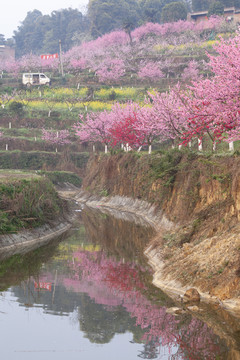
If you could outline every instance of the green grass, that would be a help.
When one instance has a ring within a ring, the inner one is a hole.
[[[36,173],[42,176],[46,176],[49,180],[51,180],[54,185],[60,185],[65,183],[69,183],[74,185],[75,186],[80,187],[82,183],[82,179],[76,174],[71,172],[63,171],[39,171]]]
[[[50,223],[55,219],[63,214],[64,208],[64,203],[58,196],[51,182],[47,179],[31,174],[28,177],[25,173],[25,178],[16,178],[16,173],[10,176],[7,181],[0,181],[0,234],[8,233],[12,233],[24,228],[30,228],[39,226],[46,223]]]
[[[57,152],[33,151],[20,151],[16,150],[14,151],[0,151],[0,169],[11,169],[40,170],[46,168],[54,170],[60,168],[64,162],[68,164],[73,164],[76,168],[83,169],[86,167],[87,162],[89,158],[89,153],[85,152],[78,152],[80,153],[72,152],[69,153],[66,158],[64,153]]]
[[[21,179],[29,180],[30,179],[38,178],[38,176],[36,173],[30,172],[25,172],[21,170],[0,170],[0,182],[2,183],[6,183]]]
[[[171,150],[159,152],[159,156],[156,156],[156,152],[150,164],[150,167],[152,171],[152,176],[156,179],[160,178],[164,180],[164,185],[167,187],[172,186],[175,180],[175,177],[178,171],[178,165],[180,162],[184,153],[177,149],[171,149]]]

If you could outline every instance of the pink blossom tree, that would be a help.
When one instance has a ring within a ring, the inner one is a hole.
[[[58,145],[62,145],[70,143],[70,142],[69,138],[70,134],[68,130],[62,130],[56,131],[42,129],[42,138],[43,140],[52,144],[56,145],[56,152],[58,151],[57,147]]]
[[[81,58],[73,59],[75,58],[71,59],[70,60],[70,68],[73,68],[76,72],[79,71],[84,70],[86,67],[87,63],[85,59]]]
[[[164,77],[164,75],[160,68],[160,64],[155,62],[148,62],[145,64],[140,64],[140,69],[137,74],[139,78],[146,79],[148,79],[152,81],[156,81],[159,79]]]
[[[188,124],[185,112],[186,112],[186,106],[182,99],[182,95],[179,84],[168,92],[162,93],[149,93],[150,98],[152,99],[153,105],[153,112],[156,119],[155,123],[159,136],[162,141],[171,140],[173,143],[176,138],[180,142],[182,135],[188,127]]]
[[[138,115],[138,120],[136,124],[135,125],[136,130],[140,132],[142,137],[142,145],[146,144],[149,148],[148,152],[149,152],[150,155],[152,151],[152,145],[154,140],[161,138],[161,135],[159,129],[159,117],[154,107],[154,106],[149,105],[144,107],[139,108]]]
[[[111,118],[111,125],[110,129],[111,137],[111,145],[115,146],[119,144],[127,150],[127,151],[132,148],[139,146],[140,140],[140,134],[135,129],[135,125],[137,121],[137,114],[139,106],[135,103],[129,102],[129,103],[122,105],[118,103],[114,104],[109,114]]]
[[[221,39],[220,43],[215,46],[215,50],[219,56],[209,56],[210,60],[209,65],[210,69],[214,72],[215,76],[209,79],[205,79],[193,82],[193,86],[189,86],[189,90],[188,95],[185,99],[185,103],[189,105],[185,114],[189,121],[189,126],[183,137],[184,142],[189,142],[194,136],[202,139],[205,134],[208,134],[214,143],[222,140],[233,134],[235,139],[239,139],[239,127],[240,115],[239,94],[238,90],[240,85],[240,78],[239,76],[240,66],[237,60],[240,54],[239,48],[240,44],[240,34],[237,32],[237,36],[226,41]]]
[[[3,67],[3,69],[9,73],[10,73],[17,79],[21,69],[19,61],[18,61],[14,59],[9,59],[9,60],[4,62]]]
[[[19,59],[19,65],[21,69],[21,71],[27,72],[38,71],[36,70],[40,71],[41,67],[41,60],[39,56],[38,55],[28,54]]]
[[[57,58],[54,58],[50,59],[41,59],[41,68],[46,71],[46,70],[54,72],[58,72],[59,70],[59,59]]]
[[[192,60],[193,61],[190,61],[188,65],[184,70],[181,76],[182,78],[182,80],[186,81],[190,80],[193,81],[198,79],[199,77],[198,63],[196,61]]]
[[[123,145],[123,146],[127,151],[131,149],[139,148],[140,146],[144,145],[144,137],[143,133],[136,128],[136,126],[138,122],[138,117],[137,113],[133,113],[132,115],[127,115],[113,124],[110,130],[110,134],[112,135],[112,139],[111,143],[113,147],[119,144]]]
[[[120,79],[124,74],[125,72],[125,68],[124,61],[120,59],[105,59],[101,64],[101,65],[96,71],[97,76],[98,76],[100,81],[105,82],[112,81],[110,80],[116,81]]]
[[[18,94],[17,90],[12,90],[14,91],[10,94],[6,93],[1,94],[0,97],[0,104],[2,108],[5,108],[6,105],[18,95]]]
[[[111,135],[109,131],[112,126],[112,118],[111,113],[104,111],[97,114],[93,113],[88,113],[84,119],[84,115],[80,115],[80,122],[74,125],[73,129],[74,128],[77,138],[78,136],[81,142],[93,142],[91,143],[99,142],[105,145],[105,154],[108,150],[108,145],[111,140]]]

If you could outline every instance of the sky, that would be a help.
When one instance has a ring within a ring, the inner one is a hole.
[[[70,8],[78,9],[80,11],[84,13],[86,11],[86,7],[88,3],[88,0],[23,0],[19,1],[13,0],[6,0],[1,4],[0,19],[0,34],[4,35],[6,39],[13,36],[13,31],[17,29],[21,24],[21,22],[26,18],[27,12],[32,11],[36,9],[42,12],[43,15],[51,14],[52,11],[61,9]]]

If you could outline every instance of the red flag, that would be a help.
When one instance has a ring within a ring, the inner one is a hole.
[[[53,54],[41,55],[41,59],[44,60],[54,59],[58,58],[58,53]]]
[[[52,287],[52,283],[44,282],[34,282],[34,286],[36,290],[45,289],[43,290],[51,291]]]

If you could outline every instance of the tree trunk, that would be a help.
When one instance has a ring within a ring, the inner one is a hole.
[[[234,142],[230,142],[229,145],[229,151],[234,151]]]
[[[202,151],[203,150],[202,143],[200,139],[198,139],[198,151]]]

